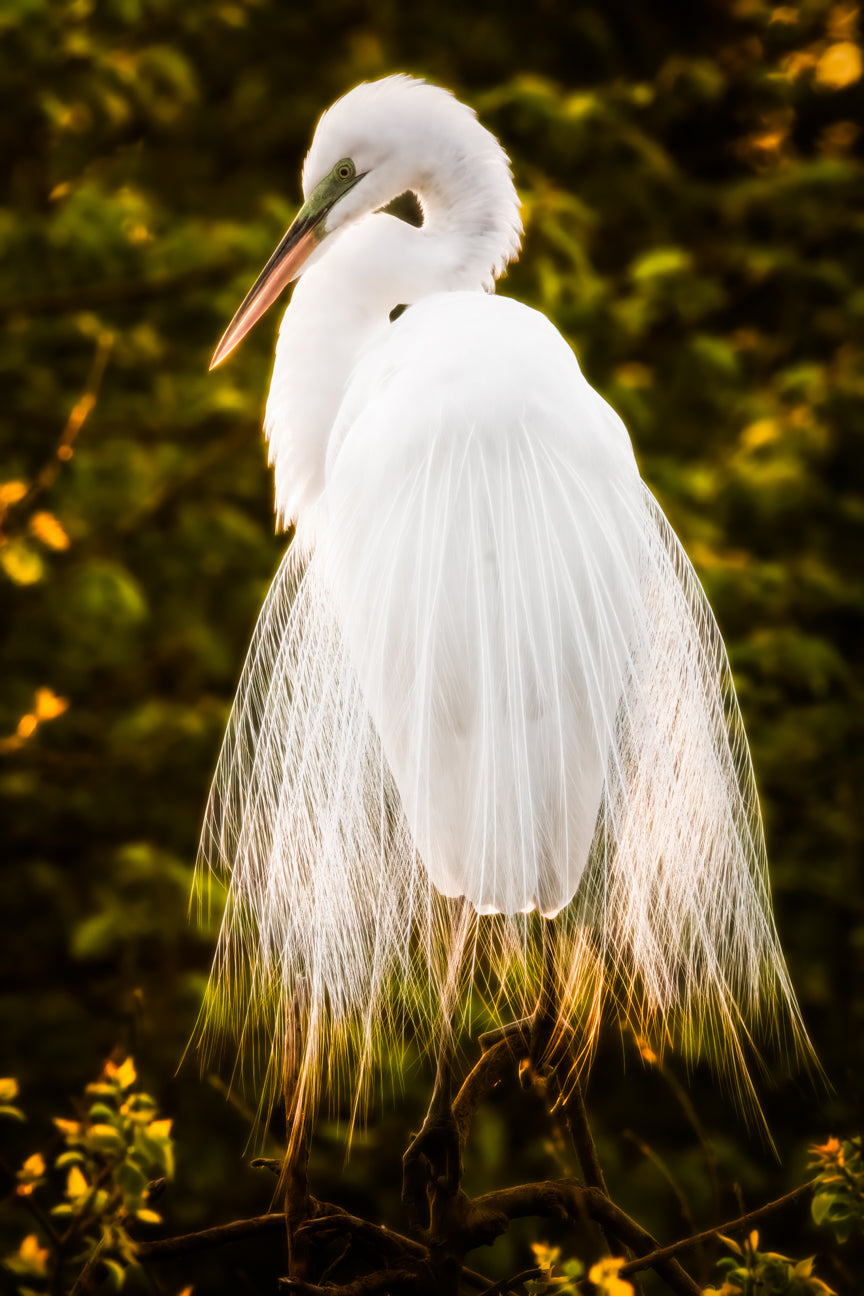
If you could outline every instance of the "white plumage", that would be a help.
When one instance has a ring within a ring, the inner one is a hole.
[[[287,281],[305,267],[282,325],[266,418],[279,521],[296,524],[296,535],[261,613],[217,770],[202,841],[202,859],[225,877],[229,897],[213,975],[214,1010],[245,1030],[264,1021],[273,1043],[271,1079],[278,1079],[284,1024],[293,1002],[302,1008],[299,1104],[306,1104],[342,1062],[358,1087],[408,1018],[427,1043],[456,1003],[466,1011],[472,988],[499,1014],[530,1012],[538,989],[538,912],[554,920],[556,991],[560,1010],[589,1049],[607,991],[634,1029],[677,1040],[690,1055],[708,1052],[746,1085],[750,1034],[770,1023],[807,1048],[770,912],[762,830],[749,756],[722,642],[696,575],[638,472],[624,425],[585,380],[569,347],[544,316],[486,291],[519,249],[518,203],[504,151],[469,110],[446,92],[402,76],[355,88],[323,116],[304,168],[305,207],[232,323],[215,359],[227,355]],[[416,230],[377,209],[408,189],[420,198],[425,224]]]

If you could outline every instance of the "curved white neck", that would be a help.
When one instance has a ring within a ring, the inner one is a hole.
[[[417,194],[425,219],[420,229],[381,212],[370,214],[328,236],[298,282],[281,326],[265,421],[275,479],[277,523],[284,526],[294,523],[309,532],[315,505],[324,489],[328,439],[349,379],[363,350],[391,326],[390,315],[396,306],[408,306],[435,292],[493,289],[495,278],[517,253],[520,228],[516,202],[502,200],[501,167],[489,168],[470,156],[459,156],[445,138],[426,149],[424,168],[409,186]]]
[[[437,235],[432,219],[421,230],[385,214],[375,214],[346,229],[298,282],[281,325],[265,418],[270,462],[274,466],[277,523],[282,526],[305,520],[323,491],[328,439],[349,379],[362,350],[391,326],[390,315],[396,306],[407,306],[436,291],[482,287],[478,274],[457,244]]]

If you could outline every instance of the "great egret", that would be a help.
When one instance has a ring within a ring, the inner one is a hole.
[[[521,245],[520,207],[506,154],[472,112],[448,92],[405,75],[353,88],[321,117],[305,162],[302,209],[240,308],[213,357],[221,363],[288,283],[301,274],[280,331],[266,418],[279,521],[297,528],[255,631],[215,778],[202,841],[202,859],[227,878],[228,902],[213,971],[214,1010],[246,1032],[267,1025],[271,1081],[279,1083],[284,1025],[293,1012],[303,1017],[296,1102],[303,1109],[344,1065],[359,1091],[408,1020],[431,1042],[454,1012],[530,1013],[540,988],[540,915],[549,919],[556,1009],[589,1049],[606,999],[639,1032],[677,1041],[690,1056],[709,1052],[747,1090],[747,1053],[756,1030],[778,1030],[808,1048],[771,915],[761,823],[751,764],[722,640],[693,568],[639,474],[626,430],[609,405],[587,384],[569,347],[546,317],[491,290]],[[418,229],[380,210],[406,190],[417,195],[425,219]]]

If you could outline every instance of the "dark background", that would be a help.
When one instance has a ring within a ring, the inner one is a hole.
[[[147,1086],[174,1121],[179,1173],[165,1209],[170,1229],[196,1228],[267,1208],[273,1183],[245,1167],[251,1115],[185,1052],[201,1002],[214,935],[187,920],[190,886],[204,801],[246,645],[285,540],[272,534],[272,493],[260,430],[278,311],[259,326],[228,365],[207,375],[214,344],[298,206],[300,162],[321,109],[356,81],[403,69],[444,84],[475,106],[512,156],[527,228],[523,257],[500,288],[546,311],[573,344],[587,375],[627,421],[642,469],[696,563],[728,643],[763,802],[778,925],[807,1023],[834,1090],[777,1075],[762,1090],[779,1163],[710,1074],[667,1067],[689,1089],[715,1154],[717,1187],[673,1088],[612,1032],[601,1047],[588,1098],[614,1194],[665,1240],[687,1231],[671,1177],[699,1227],[739,1212],[733,1184],[752,1207],[806,1178],[809,1142],[861,1130],[864,913],[861,884],[864,327],[863,31],[852,3],[512,3],[225,0],[6,0],[0,12],[0,434],[2,449],[0,796],[2,800],[2,1071],[18,1078],[29,1124],[9,1131],[8,1162],[31,1153],[113,1048],[131,1049]],[[358,1138],[346,1169],[336,1127],[323,1123],[314,1166],[316,1191],[398,1224],[399,1153],[428,1096],[429,1075],[409,1069],[403,1094]],[[485,1108],[469,1153],[469,1188],[558,1173],[540,1104],[513,1090]],[[283,1259],[260,1246],[163,1273],[164,1291],[272,1290]],[[840,1291],[857,1291],[854,1254],[807,1224],[806,1208],[766,1228],[762,1243],[798,1256],[823,1251],[820,1274]],[[555,1232],[532,1223],[483,1266],[502,1272],[531,1263],[527,1242]]]

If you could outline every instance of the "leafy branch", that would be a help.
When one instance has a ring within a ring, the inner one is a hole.
[[[2,1266],[15,1280],[22,1295],[82,1296],[107,1282],[110,1289],[119,1291],[137,1258],[136,1230],[162,1221],[152,1204],[174,1172],[171,1121],[160,1117],[155,1099],[136,1089],[137,1075],[131,1057],[121,1063],[107,1062],[97,1081],[86,1087],[77,1120],[55,1118],[62,1149],[54,1155],[32,1153],[17,1172],[7,1171],[16,1186],[3,1205],[22,1205],[33,1219],[36,1231],[25,1235],[17,1251],[3,1257]],[[8,1098],[17,1096],[13,1080],[0,1081]],[[20,1118],[24,1113],[7,1106],[0,1113]],[[40,1199],[50,1195],[62,1199],[47,1207]]]

